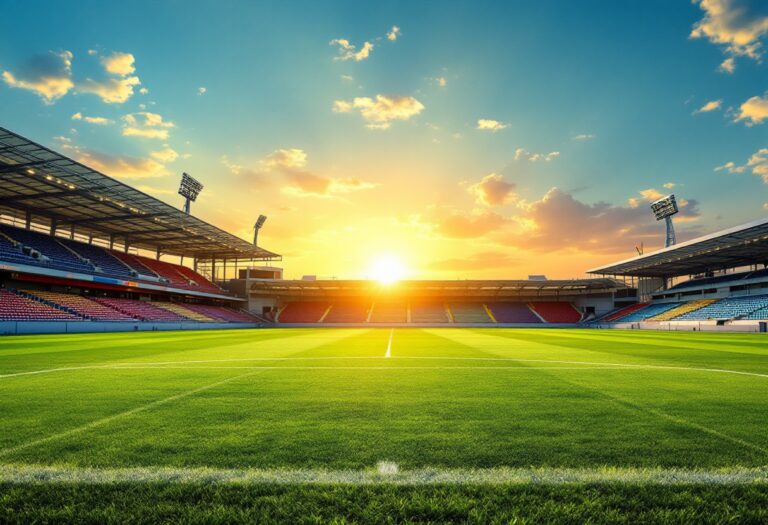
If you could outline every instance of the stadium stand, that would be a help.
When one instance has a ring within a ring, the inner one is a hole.
[[[340,301],[334,303],[323,321],[325,323],[363,323],[367,321],[370,305],[369,303],[361,301]]]
[[[403,323],[407,322],[408,312],[407,304],[403,301],[396,302],[384,301],[378,301],[373,304],[369,320],[372,323]]]
[[[326,302],[319,301],[317,302],[291,302],[284,306],[282,310],[278,313],[277,321],[281,323],[316,323],[320,321],[328,309],[330,304]]]
[[[27,295],[49,303],[57,305],[75,314],[91,320],[106,321],[134,321],[135,318],[105,305],[82,296],[55,292],[34,290],[19,290]]]
[[[675,318],[675,320],[680,321],[686,320],[735,319],[743,317],[768,306],[768,295],[762,295],[760,296],[748,296],[725,298],[693,311],[686,313]]]
[[[432,302],[424,302],[422,303],[416,302],[411,304],[411,322],[416,323],[446,323],[450,322],[444,303]]]
[[[0,230],[0,260],[19,263],[22,264],[38,264],[38,259],[32,257],[22,252],[22,248],[20,244],[8,236]]]
[[[454,322],[459,323],[492,323],[493,321],[488,314],[483,303],[464,303],[452,302],[449,306],[454,318]]]
[[[698,300],[679,303],[677,307],[662,312],[648,319],[651,321],[670,321],[680,316],[704,307],[715,302],[715,299],[708,299],[704,300]]]
[[[761,308],[750,313],[741,318],[744,320],[768,320],[768,306],[764,306],[766,307]]]
[[[649,304],[646,306],[619,319],[618,322],[637,322],[644,321],[657,315],[677,307],[682,303],[677,302],[670,303],[663,303]]]
[[[143,321],[160,322],[181,322],[188,321],[188,319],[168,310],[155,306],[147,301],[115,298],[94,298],[95,301],[110,307],[129,316]]]
[[[189,320],[201,322],[211,322],[216,320],[207,315],[191,310],[180,304],[168,302],[153,302],[153,305],[167,310]]]
[[[76,315],[35,300],[31,298],[22,296],[7,290],[0,289],[0,319],[4,320],[21,321],[71,321],[79,319]]]
[[[140,278],[148,278],[155,280],[159,278],[157,274],[143,264],[140,257],[130,254],[112,250],[110,253],[127,265],[132,269],[137,272]]]
[[[136,272],[114,256],[110,251],[100,247],[66,239],[56,239],[61,243],[68,247],[85,259],[89,260],[92,265],[106,275],[118,277],[125,279],[135,279],[137,276]]]
[[[256,317],[242,311],[233,310],[225,307],[197,304],[186,304],[183,306],[187,309],[215,320],[227,322],[242,322],[251,323],[260,321]]]
[[[612,312],[603,317],[600,321],[605,321],[609,322],[622,320],[620,319],[647,306],[649,303],[638,303],[618,309]]]
[[[577,323],[581,321],[582,315],[571,303],[548,301],[546,302],[534,302],[530,303],[531,308],[548,323]]]
[[[535,314],[531,310],[526,303],[516,302],[496,302],[487,304],[498,323],[526,323],[541,324],[542,320]]]
[[[42,259],[37,263],[66,271],[89,273],[94,271],[93,267],[69,249],[59,242],[56,238],[49,235],[29,230],[11,227],[6,225],[0,225],[0,231],[7,237],[18,243],[33,249],[43,255],[48,260]]]

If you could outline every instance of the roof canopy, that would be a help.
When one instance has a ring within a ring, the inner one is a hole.
[[[263,249],[112,178],[5,129],[0,126],[0,212],[23,218],[27,212],[57,222],[57,227],[73,228],[76,234],[114,239],[118,243],[153,251],[159,248],[164,253],[206,260],[216,258],[266,260],[278,260],[281,256]]]
[[[695,274],[744,266],[768,263],[768,219],[762,219],[674,245],[650,254],[636,257],[605,266],[589,270],[590,274],[647,277],[671,277]]]

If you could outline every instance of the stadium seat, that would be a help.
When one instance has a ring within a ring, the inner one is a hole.
[[[103,274],[120,278],[132,280],[136,278],[136,272],[123,262],[117,258],[107,249],[94,245],[74,241],[67,239],[57,239],[63,244],[87,260]]]
[[[75,314],[92,320],[101,321],[135,321],[135,318],[112,308],[108,306],[79,295],[55,292],[34,290],[22,290],[22,292],[30,296],[49,303],[55,304]]]
[[[628,316],[628,315],[644,308],[649,304],[647,303],[637,303],[632,305],[626,306],[612,312],[611,312],[598,320],[608,322],[619,322],[623,321],[622,317]]]
[[[686,313],[675,318],[675,320],[711,320],[734,319],[743,317],[768,306],[768,295],[761,295],[759,296],[748,296],[725,298],[705,306],[699,309]]]
[[[150,303],[145,301],[128,299],[112,298],[94,298],[95,301],[108,306],[131,317],[144,321],[161,322],[181,322],[190,320],[166,309],[157,307]]]
[[[407,323],[407,304],[403,301],[376,301],[373,305],[369,320],[372,323]]]
[[[492,323],[493,321],[486,310],[485,305],[481,303],[465,303],[453,302],[448,305],[454,317],[454,322],[459,323]]]
[[[215,320],[219,321],[241,323],[253,323],[261,321],[254,316],[245,312],[224,307],[198,304],[184,304],[184,308],[203,315]]]
[[[322,301],[317,302],[290,302],[280,311],[276,322],[285,323],[318,323],[330,306],[330,303]]]
[[[25,321],[78,321],[82,319],[73,314],[36,300],[4,289],[0,289],[0,320]]]
[[[1,225],[0,230],[6,238],[31,248],[43,255],[46,259],[40,259],[37,264],[69,272],[94,273],[94,267],[88,263],[54,237],[47,234],[24,229]]]
[[[656,303],[649,304],[642,308],[622,317],[617,321],[621,322],[638,322],[645,321],[657,315],[677,307],[682,303],[677,302],[673,302],[671,303]]]
[[[363,323],[367,321],[370,305],[367,301],[339,301],[333,303],[330,310],[322,322],[325,323]]]
[[[548,323],[577,323],[581,321],[583,315],[571,303],[567,302],[548,301],[546,302],[531,302],[530,305],[532,309]]]
[[[537,324],[541,324],[542,320],[532,311],[526,303],[516,302],[495,302],[487,304],[498,323],[514,323]]]
[[[410,307],[411,311],[411,323],[449,323],[450,319],[446,310],[446,306],[441,302],[413,302]]]
[[[153,302],[154,306],[165,309],[189,320],[201,322],[214,322],[216,319],[209,316],[185,307],[186,306],[177,303],[165,302],[159,302]]]
[[[680,303],[677,307],[667,310],[648,319],[651,321],[667,321],[675,319],[685,314],[702,308],[716,301],[713,299],[706,299],[704,300],[697,300]]]

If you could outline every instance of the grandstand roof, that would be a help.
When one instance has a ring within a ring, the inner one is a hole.
[[[700,274],[706,272],[759,264],[768,263],[768,218],[755,221],[707,235],[648,254],[628,259],[605,266],[589,270],[590,274],[647,277],[672,277],[684,275]]]
[[[437,280],[402,281],[392,286],[383,286],[376,281],[364,280],[318,280],[314,281],[296,280],[254,280],[250,285],[250,292],[259,295],[320,297],[331,296],[358,296],[382,293],[389,294],[407,294],[416,293],[426,297],[432,295],[442,297],[450,296],[465,297],[521,297],[568,296],[609,292],[627,287],[623,283],[609,278],[593,278],[591,279],[557,280]]]
[[[74,228],[76,233],[107,238],[111,236],[119,243],[129,242],[130,246],[154,251],[159,247],[163,253],[206,260],[216,258],[266,260],[278,260],[279,255],[258,247],[240,238],[108,176],[25,138],[0,126],[0,212],[23,218],[28,211],[34,216],[56,221],[59,228]]]

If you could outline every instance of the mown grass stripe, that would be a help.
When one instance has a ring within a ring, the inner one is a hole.
[[[74,483],[80,484],[153,483],[221,484],[343,485],[554,485],[587,484],[723,485],[768,484],[768,468],[679,469],[673,468],[635,468],[629,467],[581,468],[508,468],[460,469],[422,468],[410,470],[394,469],[387,473],[378,468],[354,470],[298,469],[233,469],[157,467],[99,468],[6,464],[0,466],[0,483],[25,484]]]

